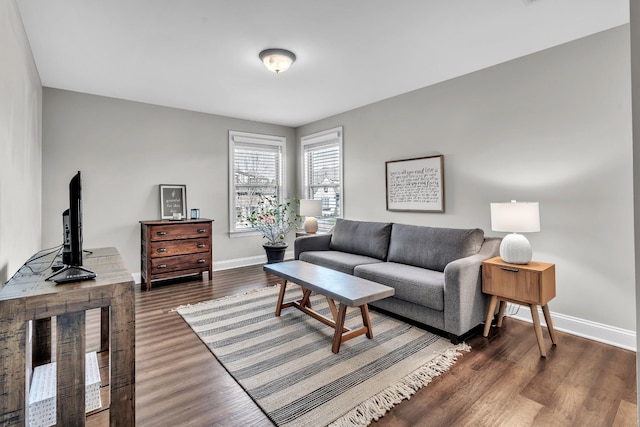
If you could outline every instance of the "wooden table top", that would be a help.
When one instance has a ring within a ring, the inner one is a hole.
[[[96,273],[97,278],[89,280],[59,284],[45,279],[53,273],[50,265],[59,252],[53,252],[42,257],[26,263],[0,290],[0,301],[4,301],[19,298],[27,298],[52,295],[73,290],[88,288],[98,288],[124,282],[132,282],[132,277],[129,273],[116,249],[112,247],[93,249],[83,255],[83,266]]]
[[[297,260],[279,263],[266,264],[263,269],[270,273],[295,283],[303,287],[319,293],[351,307],[358,307],[368,303],[389,297],[395,294],[394,288],[361,278],[324,267],[302,261]]]

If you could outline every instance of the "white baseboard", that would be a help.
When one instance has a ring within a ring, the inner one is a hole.
[[[596,341],[637,352],[636,332],[603,324],[559,313],[550,312],[555,330],[564,332]],[[526,306],[520,306],[518,313],[509,316],[532,324],[531,312]],[[538,309],[541,322],[546,328],[546,323],[540,308]],[[517,306],[508,303],[507,313],[512,312]]]
[[[266,255],[257,256],[218,261],[214,261],[213,266],[213,271],[217,271],[259,264],[265,264],[267,261]],[[294,251],[285,251],[285,260],[289,260],[293,259],[294,255]]]

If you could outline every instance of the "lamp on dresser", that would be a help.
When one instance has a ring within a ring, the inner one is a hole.
[[[318,230],[318,222],[316,217],[322,214],[322,200],[301,199],[300,202],[300,215],[305,216],[304,229],[307,234],[315,234]]]
[[[530,262],[532,258],[532,250],[531,245],[527,238],[519,233],[526,232],[540,232],[540,227],[539,206],[538,202],[519,202],[512,200],[511,202],[501,203],[491,203],[491,227],[493,231],[504,232],[511,233],[503,238],[500,247],[500,256],[504,262],[515,264],[526,264]]]

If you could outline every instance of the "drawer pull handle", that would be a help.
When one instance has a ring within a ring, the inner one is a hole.
[[[501,267],[500,267],[502,270],[512,272],[517,272],[520,270],[517,268]]]
[[[165,264],[159,264],[157,267],[158,269],[167,268],[167,265]]]
[[[162,236],[167,234],[167,232],[165,231],[159,231],[156,233],[158,236]]]
[[[198,259],[198,261],[197,262],[201,264],[201,263],[205,263],[205,259]]]
[[[197,232],[199,233],[203,233],[207,230],[200,228],[202,229],[198,229]]]
[[[196,246],[199,248],[205,248],[206,246],[205,244],[201,243]]]
[[[167,249],[165,248],[159,248],[158,247],[157,252],[161,253],[166,252]]]

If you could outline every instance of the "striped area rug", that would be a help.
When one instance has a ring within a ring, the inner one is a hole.
[[[462,352],[471,350],[466,344],[455,346],[443,338],[371,310],[374,338],[369,340],[364,335],[343,343],[338,354],[331,353],[332,329],[294,308],[285,309],[279,318],[274,315],[279,287],[271,287],[244,294],[177,308],[179,313],[235,379],[277,426],[366,426],[448,369]],[[314,295],[311,300],[314,309],[327,317],[331,315],[326,299],[320,295]],[[347,312],[347,326],[361,326],[360,310],[355,308]],[[301,297],[298,286],[288,286],[286,300]]]

